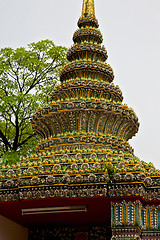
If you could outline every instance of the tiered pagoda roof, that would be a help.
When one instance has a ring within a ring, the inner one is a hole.
[[[31,122],[34,130],[41,138],[34,155],[24,158],[18,163],[11,166],[2,166],[0,174],[0,202],[35,201],[38,199],[74,199],[104,197],[108,199],[112,199],[122,197],[139,197],[144,199],[144,201],[153,200],[160,200],[160,171],[155,169],[153,164],[140,161],[134,154],[134,152],[128,141],[138,132],[139,124],[138,119],[133,109],[124,104],[122,93],[119,87],[113,84],[114,74],[112,68],[106,61],[108,57],[106,49],[102,44],[103,40],[102,34],[98,28],[98,22],[95,17],[94,0],[84,0],[82,14],[78,21],[78,28],[73,36],[73,45],[68,51],[67,55],[68,63],[62,70],[60,74],[60,78],[61,84],[55,88],[51,95],[50,102],[43,107],[38,109],[36,113],[32,116]]]

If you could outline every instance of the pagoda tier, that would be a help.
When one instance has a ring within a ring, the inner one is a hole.
[[[59,133],[63,136],[67,134],[67,132],[72,133],[85,134],[92,133],[92,135],[101,134],[105,136],[110,135],[123,141],[127,141],[137,133],[139,125],[137,117],[133,110],[122,103],[123,98],[121,91],[118,86],[114,86],[112,82],[114,78],[113,71],[109,64],[106,63],[107,57],[107,52],[104,46],[101,45],[102,41],[102,36],[98,28],[98,21],[92,16],[88,16],[85,15],[80,18],[78,22],[79,29],[73,35],[74,45],[68,50],[67,57],[69,62],[62,70],[60,74],[60,79],[62,84],[53,91],[50,104],[49,104],[42,108],[38,109],[37,113],[33,116],[32,121],[33,128],[36,133],[40,135],[42,139],[49,139],[49,141]]]
[[[105,62],[107,59],[107,52],[102,45],[102,36],[98,28],[98,23],[94,13],[94,0],[84,0],[82,14],[78,22],[79,29],[73,35],[74,45],[68,50],[67,57],[69,62],[62,70],[60,74],[61,85],[57,86],[52,93],[50,102],[43,107],[38,109],[32,117],[31,121],[34,131],[42,138],[38,144],[34,155],[22,159],[20,163],[11,167],[7,166],[3,166],[1,172],[1,192],[5,191],[5,187],[13,193],[7,196],[7,201],[21,199],[25,200],[35,198],[61,197],[98,196],[105,196],[112,197],[121,195],[125,195],[125,192],[133,196],[139,191],[139,195],[149,200],[148,190],[153,184],[152,174],[155,170],[152,164],[146,164],[135,157],[132,148],[127,141],[134,136],[138,130],[139,125],[137,117],[133,110],[126,105],[122,103],[123,99],[121,91],[118,86],[114,86],[112,82],[114,77],[112,68]],[[154,180],[159,178],[159,172],[156,171]],[[0,196],[1,202],[5,198],[3,194]],[[160,182],[156,181],[154,185],[158,187]],[[40,189],[34,194],[34,188]],[[116,190],[119,188],[124,191]],[[11,191],[15,188],[15,192]]]
[[[69,62],[62,70],[60,74],[61,85],[55,88],[51,95],[50,103],[39,109],[32,117],[31,122],[34,130],[41,138],[34,155],[23,159],[18,165],[11,169],[9,167],[3,166],[1,173],[2,181],[1,190],[14,188],[16,192],[10,195],[9,199],[16,200],[18,196],[22,200],[35,198],[78,197],[105,196],[112,197],[126,194],[130,196],[142,196],[147,200],[151,196],[147,194],[149,188],[153,186],[152,172],[155,172],[155,179],[159,179],[159,172],[155,170],[152,164],[146,164],[134,156],[133,150],[127,141],[135,135],[138,130],[139,125],[137,117],[133,110],[126,105],[122,103],[123,99],[121,91],[118,86],[114,86],[112,82],[114,77],[112,68],[105,62],[107,59],[107,53],[105,49],[102,45],[102,36],[98,28],[98,22],[95,17],[93,0],[90,1],[88,6],[84,0],[82,15],[77,23],[79,28],[73,35],[74,45],[68,50],[67,57]],[[153,183],[158,187],[160,181]],[[0,200],[4,199],[3,193]],[[39,190],[34,193],[35,188]]]

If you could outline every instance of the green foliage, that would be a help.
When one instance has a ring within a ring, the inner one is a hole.
[[[10,151],[6,151],[4,155],[3,156],[3,163],[7,165],[8,163],[10,166],[11,162],[13,165],[13,163],[18,161],[19,159],[19,155],[17,151],[11,150]]]
[[[66,48],[60,46],[56,46],[51,40],[44,40],[36,43],[29,44],[27,49],[21,47],[16,49],[6,48],[0,50],[0,158],[5,161],[9,160],[10,161],[13,155],[14,160],[29,153],[33,149],[36,144],[38,139],[33,132],[30,122],[31,115],[36,111],[37,107],[41,106],[48,102],[50,94],[57,84],[59,71],[66,62]]]

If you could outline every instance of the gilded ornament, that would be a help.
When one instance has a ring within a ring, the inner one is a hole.
[[[87,15],[91,16],[95,16],[95,13],[94,0],[83,0],[82,16],[83,15],[87,16]]]

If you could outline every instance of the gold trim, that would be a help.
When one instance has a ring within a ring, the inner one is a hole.
[[[48,187],[59,186],[66,186],[66,184],[64,184],[60,183],[62,184],[58,184],[44,185],[38,185],[34,186],[36,185],[21,186],[17,187],[15,190],[19,189],[32,188]],[[87,183],[75,184],[67,184],[67,185],[72,187],[73,186],[86,186],[91,185],[89,186],[96,185],[107,185],[107,182],[102,182],[104,183],[89,183],[85,184]],[[9,190],[13,190],[11,189],[6,189]]]
[[[96,17],[95,16],[95,13],[94,0],[83,0],[82,15],[87,16],[87,15],[92,16]]]

